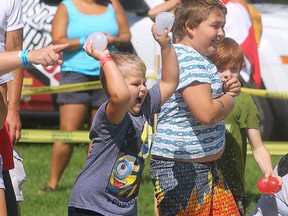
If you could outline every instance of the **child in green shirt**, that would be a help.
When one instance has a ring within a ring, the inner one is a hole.
[[[274,173],[269,152],[264,145],[262,141],[259,129],[259,123],[260,116],[257,108],[251,96],[242,92],[240,95],[235,97],[235,106],[229,116],[225,118],[226,136],[225,149],[224,153],[220,159],[218,164],[232,192],[240,213],[241,215],[245,215],[245,210],[246,206],[245,201],[245,167],[247,151],[247,138],[248,138],[254,158],[264,176],[267,178],[270,176],[276,176],[281,183],[282,181],[280,177]],[[225,81],[230,79],[232,77],[239,77],[241,69],[244,64],[244,57],[243,52],[237,42],[230,38],[225,38],[218,47],[217,52],[209,57],[209,58],[216,66],[222,82],[225,86]]]

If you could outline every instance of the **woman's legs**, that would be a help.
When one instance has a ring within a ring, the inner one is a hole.
[[[52,189],[56,189],[59,181],[65,169],[69,162],[73,152],[73,144],[66,143],[58,141],[53,144],[50,168],[50,178],[47,186]],[[67,104],[65,105],[60,105],[60,130],[65,131],[74,131],[78,130],[82,128],[88,111],[88,104]]]

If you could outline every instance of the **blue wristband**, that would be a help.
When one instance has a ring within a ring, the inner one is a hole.
[[[28,59],[28,54],[29,50],[24,50],[20,51],[18,55],[20,58],[21,62],[23,66],[29,66],[30,64],[29,60]]]
[[[81,37],[80,40],[80,46],[82,46],[83,47],[85,43],[86,39],[86,37]]]

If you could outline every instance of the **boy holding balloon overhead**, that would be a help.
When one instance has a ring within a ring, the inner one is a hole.
[[[274,173],[269,152],[264,145],[261,138],[259,128],[259,112],[251,96],[241,92],[240,95],[235,97],[235,107],[228,117],[225,118],[226,138],[225,150],[218,163],[219,166],[232,192],[238,208],[241,215],[245,215],[246,202],[245,201],[245,169],[247,150],[247,137],[251,148],[252,152],[255,159],[264,176],[266,182],[270,176],[276,177],[280,185],[282,182],[281,178]],[[232,77],[239,77],[241,69],[244,64],[244,57],[242,49],[236,41],[230,38],[225,38],[220,44],[216,53],[208,57],[216,66],[222,82],[224,83]]]
[[[99,63],[85,53],[83,46],[88,36],[94,32],[103,32],[106,36],[108,43],[108,49],[111,51],[119,51],[119,48],[129,44],[131,37],[128,20],[124,10],[119,0],[107,1],[109,0],[63,0],[58,6],[52,24],[52,38],[53,44],[65,43],[69,43],[69,47],[63,51],[63,57],[64,63],[61,67],[60,80],[60,85],[99,81],[100,67]],[[64,93],[57,94],[57,102],[59,106],[59,126],[61,131],[71,131],[82,130],[87,120],[90,128],[93,117],[102,103],[108,100],[102,88],[98,88],[93,90],[88,90]],[[52,192],[56,190],[62,175],[68,165],[73,153],[73,144],[60,141],[56,141],[52,148],[49,179],[46,186],[37,192],[41,195],[48,192]]]
[[[111,53],[107,50],[102,51],[95,49],[95,43],[86,43],[86,52],[101,63],[101,73],[100,77],[103,88],[109,99],[110,100],[101,105],[98,111],[94,117],[92,126],[90,130],[90,138],[93,143],[86,165],[77,178],[72,191],[68,209],[69,215],[137,215],[137,198],[139,190],[142,173],[150,151],[150,146],[141,140],[141,135],[143,131],[145,122],[151,123],[151,119],[155,113],[159,112],[161,107],[170,97],[177,88],[179,81],[179,72],[176,54],[167,30],[165,29],[162,36],[156,34],[156,28],[153,24],[152,32],[155,39],[159,44],[161,48],[162,64],[162,79],[148,90],[146,84],[146,67],[143,61],[135,55],[127,53]]]
[[[225,36],[223,29],[225,22],[226,8],[220,1],[210,0],[188,0],[176,6],[175,11],[175,21],[172,30],[176,43],[174,44],[179,64],[179,84],[177,89],[168,101],[161,107],[161,111],[158,115],[156,132],[151,152],[152,156],[150,163],[150,174],[154,186],[155,196],[157,200],[157,209],[161,215],[238,215],[238,211],[233,197],[221,173],[217,167],[217,161],[221,156],[224,150],[225,140],[225,129],[223,119],[230,113],[234,106],[234,100],[232,95],[236,95],[240,93],[240,84],[237,78],[233,78],[226,82],[225,88],[231,94],[224,94],[223,85],[217,72],[217,68],[206,58],[211,54],[215,53],[219,44]],[[233,94],[230,89],[235,89]]]

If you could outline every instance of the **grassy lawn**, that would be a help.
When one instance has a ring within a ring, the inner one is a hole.
[[[79,145],[75,146],[73,156],[68,167],[65,171],[57,191],[53,193],[49,193],[42,196],[37,195],[37,190],[45,186],[48,179],[51,148],[51,144],[26,144],[22,143],[17,145],[17,149],[24,159],[24,164],[27,176],[26,182],[23,185],[24,201],[21,205],[22,216],[62,216],[67,215],[67,205],[73,183],[77,175],[85,163],[85,157],[87,148],[86,145]],[[258,179],[262,176],[251,155],[249,155],[247,162],[246,179],[248,195],[248,201],[249,203],[247,216],[253,209],[260,195],[256,186]],[[148,169],[146,168],[142,182],[138,206],[139,212],[139,216],[153,216],[153,190],[148,173]],[[272,156],[273,163],[275,166],[281,157],[282,156]]]

